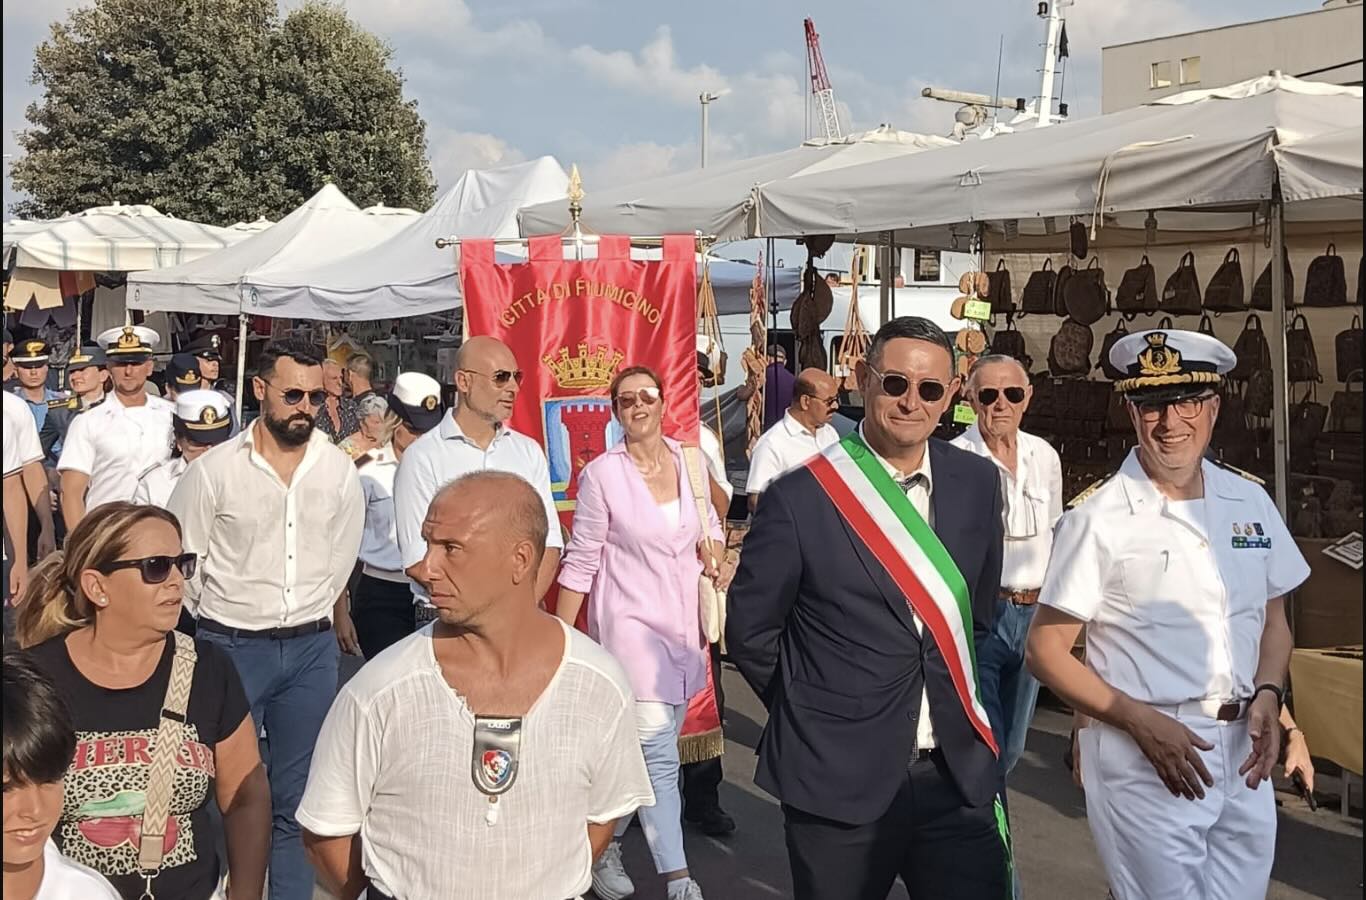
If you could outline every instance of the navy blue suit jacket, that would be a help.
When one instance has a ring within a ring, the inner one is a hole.
[[[990,803],[998,787],[996,757],[970,724],[954,689],[945,660],[929,634],[919,635],[905,596],[854,533],[809,470],[802,466],[766,488],[741,553],[738,571],[728,594],[728,654],[768,708],[769,718],[758,748],[757,784],[787,804],[808,813],[854,825],[872,823],[888,809],[904,779],[917,728],[922,692],[927,691],[936,740],[966,806]],[[993,624],[999,591],[1003,543],[1002,502],[997,469],[991,461],[934,439],[929,442],[934,530],[964,576],[970,591],[975,641],[980,645]]]

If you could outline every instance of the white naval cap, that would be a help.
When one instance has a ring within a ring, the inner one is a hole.
[[[1118,340],[1111,348],[1109,358],[1111,365],[1126,375],[1115,382],[1115,390],[1129,395],[1155,398],[1186,396],[1220,384],[1224,375],[1236,365],[1237,357],[1229,347],[1215,337],[1200,332],[1174,329],[1153,329],[1134,333]]]
[[[416,432],[428,431],[439,423],[442,415],[440,384],[432,377],[420,372],[404,372],[397,375],[388,397],[389,408]]]
[[[174,415],[178,426],[183,429],[190,439],[200,444],[217,444],[226,439],[231,431],[231,416],[226,398],[217,391],[204,389],[196,389],[179,393],[176,398]]]
[[[107,360],[112,363],[122,359],[142,359],[150,356],[160,342],[160,337],[154,329],[139,325],[127,325],[109,329],[97,335],[96,342],[104,349]]]

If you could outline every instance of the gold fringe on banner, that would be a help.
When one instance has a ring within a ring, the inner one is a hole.
[[[721,728],[716,728],[709,731],[680,737],[678,743],[680,763],[686,765],[703,762],[722,756],[724,752],[724,737]]]

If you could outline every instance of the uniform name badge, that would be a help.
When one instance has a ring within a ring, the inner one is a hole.
[[[1262,524],[1257,522],[1238,523],[1234,522],[1232,526],[1233,533],[1232,544],[1232,549],[1270,549],[1272,545],[1270,537],[1265,534]]]
[[[471,766],[471,777],[476,788],[488,797],[489,805],[485,816],[486,824],[491,827],[498,821],[499,796],[507,792],[515,782],[518,770],[523,721],[521,717],[502,717],[476,716]]]

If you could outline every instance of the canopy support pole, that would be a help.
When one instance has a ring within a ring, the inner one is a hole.
[[[1274,189],[1271,209],[1272,243],[1271,279],[1272,283],[1272,324],[1270,342],[1273,389],[1272,420],[1274,472],[1274,500],[1283,520],[1289,523],[1288,508],[1288,437],[1289,423],[1288,412],[1289,392],[1286,339],[1288,299],[1285,294],[1284,268],[1286,256],[1283,207],[1278,184]]]
[[[891,231],[883,233],[879,248],[879,280],[880,296],[879,327],[892,319],[893,315],[893,293],[894,277],[891,272],[894,253],[893,248],[893,235]]]
[[[239,427],[245,427],[243,423],[244,415],[243,400],[249,317],[244,313],[239,313],[239,319],[235,397],[235,409],[238,419]]]

